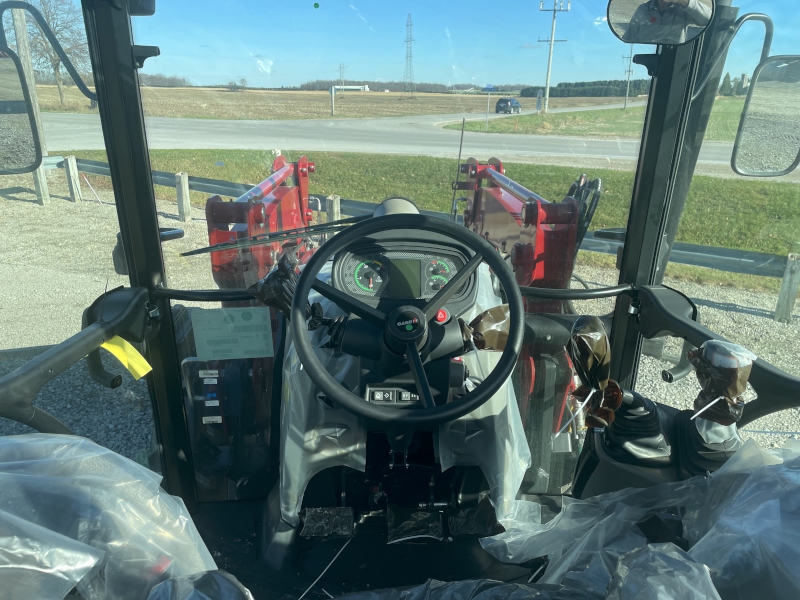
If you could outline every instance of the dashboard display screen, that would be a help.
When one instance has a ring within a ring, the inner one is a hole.
[[[394,258],[389,263],[389,274],[388,291],[390,296],[398,298],[417,298],[421,296],[421,262],[417,260],[400,259]]]

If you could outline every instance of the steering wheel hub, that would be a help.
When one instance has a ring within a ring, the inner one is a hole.
[[[427,338],[428,324],[424,313],[419,309],[414,306],[407,305],[396,308],[390,315],[388,319],[387,334],[391,342],[396,342],[404,346],[410,343],[415,343],[418,347],[423,346]]]

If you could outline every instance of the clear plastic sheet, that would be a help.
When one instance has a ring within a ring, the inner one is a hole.
[[[539,584],[525,585],[478,579],[453,582],[443,582],[429,579],[425,584],[409,588],[376,590],[359,592],[342,597],[348,600],[594,600],[593,596],[581,591],[561,586],[543,585]]]
[[[620,557],[615,574],[609,586],[606,598],[612,600],[719,600],[720,597],[714,587],[706,567],[693,561],[687,554],[672,543],[645,546]]]
[[[146,600],[253,600],[251,593],[232,575],[224,571],[218,570],[193,575],[188,577],[172,579],[155,586]]]
[[[410,509],[389,505],[387,509],[388,539],[389,544],[413,540],[421,540],[425,539],[443,541],[443,533],[442,514],[437,510]]]
[[[683,535],[690,544],[688,556],[697,563],[705,564],[710,570],[712,580],[722,600],[735,600],[760,597],[791,598],[800,597],[800,499],[800,442],[792,442],[780,451],[767,452],[750,440],[720,470],[707,477],[702,476],[643,489],[628,489],[584,500],[564,498],[563,511],[549,523],[515,521],[506,526],[506,533],[481,540],[482,546],[495,557],[506,562],[520,563],[542,556],[551,556],[551,561],[540,582],[574,586],[600,599],[615,570],[616,559],[623,554],[645,546],[647,542],[637,524],[653,510],[677,507],[683,508]]]
[[[488,497],[482,497],[477,506],[458,510],[457,512],[451,511],[448,517],[448,528],[453,538],[466,537],[484,537],[494,535],[502,530],[497,522],[495,510]]]
[[[302,515],[303,525],[301,536],[308,538],[315,537],[352,537],[354,533],[354,516],[352,507],[331,507],[329,508],[305,508]]]
[[[531,456],[520,415],[515,393],[509,379],[491,399],[474,411],[456,420],[441,425],[439,429],[439,452],[442,471],[461,465],[479,465],[490,486],[492,502],[501,523],[514,510],[515,500],[525,473],[531,463]],[[463,355],[464,363],[476,382],[484,379],[492,371],[499,360],[501,353],[489,351],[474,351]]]
[[[493,276],[487,264],[483,262],[478,268],[476,272],[477,288],[477,293],[476,300],[472,307],[461,317],[465,323],[469,323],[482,313],[503,303],[501,297],[494,292],[492,281]]]
[[[99,568],[105,553],[101,550],[86,545],[3,511],[0,512],[0,598],[6,599],[23,598],[60,599],[85,578],[90,578]]]
[[[83,597],[90,600],[140,600],[146,596],[152,586],[169,577],[187,575],[216,568],[182,501],[169,495],[159,487],[161,477],[138,464],[84,438],[45,434],[0,437],[0,515],[3,519],[4,536],[10,535],[10,522],[28,523],[32,535],[25,540],[33,553],[33,544],[43,543],[37,553],[41,560],[66,560],[52,568],[79,575],[70,564],[89,564],[89,557],[99,556],[99,569],[87,571],[76,587]],[[57,598],[61,596],[29,593],[18,597]],[[0,589],[8,587],[7,574],[1,573]],[[26,561],[24,548],[13,555],[21,561]],[[48,539],[38,535],[42,529],[50,532]],[[12,555],[6,554],[6,560],[13,564]]]
[[[281,464],[291,466],[281,469],[280,492],[281,513],[283,520],[295,527],[300,524],[299,511],[307,484],[315,474],[329,467],[344,466],[364,472],[366,463],[366,431],[359,418],[346,410],[329,405],[303,369],[290,338],[286,346],[283,379],[284,383],[281,419]],[[356,360],[352,356],[323,347],[330,338],[325,327],[308,332],[320,362],[334,378],[350,389],[355,389],[357,382]],[[309,302],[319,302],[328,318],[343,314],[340,308],[318,294],[311,293]],[[320,273],[319,278],[324,280],[330,277],[330,262]]]

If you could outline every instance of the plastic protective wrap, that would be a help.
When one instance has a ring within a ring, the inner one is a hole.
[[[535,519],[504,524],[506,531],[502,534],[481,540],[482,546],[495,557],[506,562],[520,563],[542,556],[551,556],[551,561],[540,582],[569,585],[588,592],[599,599],[615,572],[616,559],[626,552],[645,547],[647,541],[639,524],[656,510],[680,508],[683,512],[683,535],[689,544],[688,557],[709,567],[712,581],[723,600],[754,598],[800,598],[800,495],[800,442],[792,442],[780,451],[766,452],[750,439],[720,470],[712,474],[643,489],[628,489],[584,500],[564,499],[563,510],[550,523],[543,525]]]
[[[472,339],[475,346],[478,350],[488,350],[503,351],[507,343],[510,325],[510,312],[507,304],[503,304],[486,310],[475,317],[468,325],[472,330]]]
[[[728,426],[738,421],[742,415],[745,402],[742,396],[746,389],[753,362],[757,359],[756,355],[740,345],[717,340],[708,340],[698,348],[688,352],[688,359],[695,368],[701,390],[694,402],[694,410],[703,414],[703,418]]]
[[[303,523],[302,536],[307,538],[316,537],[351,537],[354,533],[354,516],[352,507],[309,508],[304,508],[302,517]]]
[[[443,541],[443,533],[442,514],[437,510],[408,509],[397,506],[389,505],[387,509],[388,543],[397,543],[405,541],[425,539]]]
[[[294,527],[300,524],[299,511],[307,484],[315,474],[329,467],[344,466],[364,472],[366,463],[366,430],[358,417],[343,409],[331,407],[305,372],[294,348],[293,342],[289,339],[286,346],[283,379],[284,383],[281,419],[281,461],[280,498],[282,519]],[[333,377],[351,390],[357,386],[356,359],[349,355],[323,347],[330,339],[326,327],[308,332],[318,359]],[[309,302],[319,302],[328,318],[343,314],[338,306],[316,293],[311,293]],[[324,279],[330,277],[330,262],[318,277]]]
[[[620,557],[615,575],[608,587],[607,600],[719,600],[719,596],[714,587],[706,567],[693,561],[686,553],[671,543],[644,546]]]
[[[419,586],[401,589],[389,589],[360,592],[341,597],[349,600],[594,600],[593,596],[581,591],[561,586],[543,585],[537,584],[525,585],[478,579],[445,583],[437,580],[430,580]]]
[[[193,575],[188,577],[172,579],[155,586],[146,600],[253,600],[251,593],[232,575],[224,571],[218,570]]]
[[[574,370],[581,382],[581,386],[573,393],[579,406],[584,406],[588,397],[590,401],[586,411],[585,422],[588,427],[607,427],[614,419],[614,412],[621,407],[623,394],[617,382],[609,379],[611,355],[610,344],[604,325],[597,316],[580,316],[574,323],[571,331],[567,349]]]
[[[509,379],[491,399],[474,411],[460,418],[439,426],[439,452],[442,471],[461,465],[479,465],[490,486],[492,502],[495,508],[498,520],[502,523],[514,510],[515,500],[525,473],[531,463],[531,457],[520,415],[515,393]],[[488,351],[474,351],[463,355],[463,361],[475,383],[484,379],[492,371],[499,360],[501,353]]]
[[[138,464],[84,438],[45,434],[0,437],[0,512],[2,536],[16,539],[0,545],[6,551],[0,571],[0,589],[6,590],[21,580],[15,575],[24,565],[40,570],[51,585],[50,575],[61,577],[65,586],[81,576],[77,588],[83,597],[92,600],[142,600],[152,586],[169,577],[187,575],[216,568],[182,501],[169,495],[159,487],[161,477]],[[8,597],[57,598],[64,596],[39,594],[32,592]],[[15,531],[27,531],[24,541]],[[30,561],[40,561],[38,568]]]
[[[86,578],[90,579],[99,568],[105,553],[101,550],[91,547],[3,511],[0,511],[0,594],[0,598],[12,599],[17,598],[63,598],[73,587]]]

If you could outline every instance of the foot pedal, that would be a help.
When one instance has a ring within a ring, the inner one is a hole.
[[[333,508],[308,508],[304,509],[302,537],[309,538],[320,538],[353,537],[354,521],[353,509],[349,507],[335,507]]]

